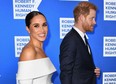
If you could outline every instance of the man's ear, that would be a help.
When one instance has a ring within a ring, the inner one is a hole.
[[[79,18],[83,23],[85,20],[85,16],[81,14]]]
[[[26,29],[30,35],[30,30],[26,25]]]

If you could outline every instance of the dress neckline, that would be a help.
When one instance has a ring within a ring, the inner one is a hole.
[[[18,63],[28,62],[41,60],[49,59],[49,57],[46,57],[42,58],[36,59],[24,61],[19,61]]]

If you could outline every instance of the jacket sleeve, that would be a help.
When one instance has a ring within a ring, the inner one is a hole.
[[[61,84],[72,84],[72,78],[74,65],[75,63],[73,62],[75,62],[76,48],[76,43],[74,39],[75,38],[67,38],[63,40],[60,47],[60,57],[59,55],[60,59],[60,68],[61,72],[60,75]]]

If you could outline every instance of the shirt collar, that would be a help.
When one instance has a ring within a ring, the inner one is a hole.
[[[88,38],[87,34],[82,32],[83,31],[78,30],[80,29],[78,28],[74,26],[73,25],[73,29],[74,29],[78,32],[82,39],[84,39],[84,35],[86,35],[87,40]]]

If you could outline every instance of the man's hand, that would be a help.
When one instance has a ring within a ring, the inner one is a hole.
[[[97,66],[95,70],[94,68],[94,72],[96,75],[96,77],[99,77],[100,75],[100,70]]]

